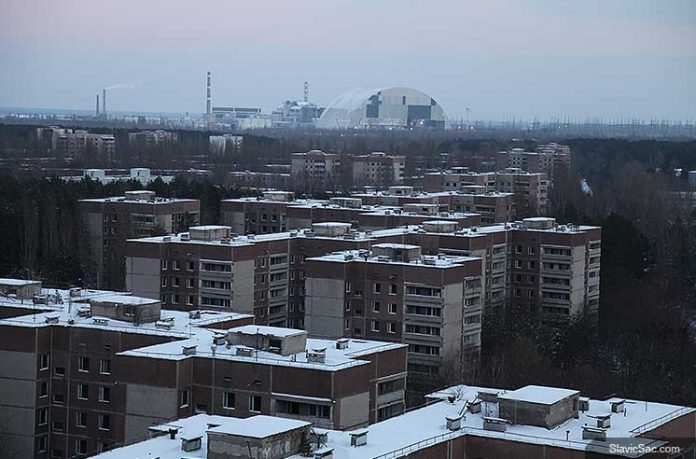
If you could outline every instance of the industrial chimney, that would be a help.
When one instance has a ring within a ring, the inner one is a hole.
[[[99,98],[99,94],[97,94],[96,97],[96,116],[99,116],[100,111]]]
[[[308,102],[309,100],[309,84],[306,80],[304,83],[304,102]]]
[[[106,113],[106,89],[103,89],[102,94],[102,113],[105,117]]]
[[[207,90],[206,109],[206,113],[209,117],[211,114],[211,73],[209,70],[207,73]]]

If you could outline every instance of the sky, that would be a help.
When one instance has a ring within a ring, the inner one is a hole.
[[[567,119],[578,120],[643,119],[696,120],[696,0],[186,0],[0,0],[0,107],[94,109],[96,95],[106,86],[108,110],[199,113],[205,110],[205,73],[210,70],[213,76],[213,105],[261,107],[268,112],[287,99],[302,99],[304,80],[310,83],[310,100],[324,106],[345,90],[361,86],[411,86],[431,94],[452,118],[469,117],[480,120],[539,119]]]

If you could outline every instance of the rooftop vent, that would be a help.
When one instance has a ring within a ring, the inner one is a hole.
[[[582,439],[593,440],[606,441],[607,436],[606,435],[606,430],[600,428],[587,426],[583,426],[582,435]]]
[[[199,319],[201,318],[201,314],[200,310],[194,310],[189,312],[189,318],[192,319]]]
[[[612,412],[615,413],[623,412],[624,408],[625,400],[621,400],[617,401],[614,401],[610,402]]]
[[[249,357],[253,357],[255,350],[252,348],[240,346],[236,348],[236,355],[239,356]]]
[[[362,446],[367,444],[367,437],[368,431],[363,429],[357,431],[349,432],[351,439],[351,446],[357,447]]]
[[[91,315],[91,311],[89,306],[82,306],[77,309],[77,313],[78,317],[90,317]]]
[[[191,346],[182,346],[182,354],[187,356],[196,355],[197,346],[195,345]]]
[[[586,397],[580,397],[579,400],[579,410],[582,412],[589,411],[590,407],[590,399]]]
[[[163,236],[163,242],[170,242],[172,240],[171,236]]]
[[[99,325],[108,325],[109,320],[105,318],[93,318],[93,323]]]
[[[326,348],[320,348],[318,349],[312,349],[311,351],[307,351],[306,354],[307,361],[311,363],[325,363],[326,353]]]
[[[155,322],[155,326],[156,328],[165,329],[169,330],[173,328],[174,324],[173,322],[169,321],[164,321],[163,320]]]
[[[505,432],[507,428],[508,420],[492,417],[483,417],[483,426],[484,430],[494,431],[501,432]]]
[[[456,431],[460,429],[461,427],[461,421],[463,417],[462,415],[453,415],[451,416],[446,416],[446,425],[448,430],[452,431]]]
[[[347,338],[341,338],[336,341],[336,349],[343,350],[348,348],[349,343],[349,339]]]
[[[57,324],[59,321],[59,316],[46,316],[45,318],[45,322],[48,324]]]
[[[183,241],[189,241],[190,239],[190,234],[188,233],[182,233],[180,236],[180,240]]]
[[[186,452],[196,451],[201,449],[202,445],[202,436],[195,437],[181,437],[181,449]]]
[[[215,345],[225,345],[227,340],[227,334],[217,334],[213,336],[213,341]]]
[[[599,428],[609,428],[611,425],[611,415],[609,414],[607,415],[601,415],[596,417],[597,424],[595,425]]]
[[[80,288],[71,288],[69,291],[69,296],[72,298],[80,297],[82,292],[82,289]]]
[[[321,448],[323,449],[316,450],[314,453],[314,459],[332,459],[333,457],[333,451],[335,451],[331,448]]]

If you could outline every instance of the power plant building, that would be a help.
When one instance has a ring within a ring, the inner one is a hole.
[[[355,88],[344,93],[335,98],[326,108],[317,122],[317,127],[324,129],[388,128],[448,128],[447,116],[441,106],[429,95],[416,89],[401,87],[389,87],[387,88]]]

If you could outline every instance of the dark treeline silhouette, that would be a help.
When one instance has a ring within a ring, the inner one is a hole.
[[[0,175],[0,277],[11,277],[41,279],[49,286],[64,287],[86,283],[92,278],[94,268],[87,263],[88,259],[85,228],[78,210],[78,200],[82,199],[124,195],[124,191],[142,188],[139,183],[133,181],[112,183],[104,185],[96,181],[66,182],[57,178],[18,180],[8,175]],[[199,199],[201,203],[201,224],[210,224],[220,222],[220,200],[225,197],[240,197],[241,193],[233,189],[226,189],[208,182],[193,182],[177,179],[167,185],[158,179],[146,187],[162,197],[185,197]]]

